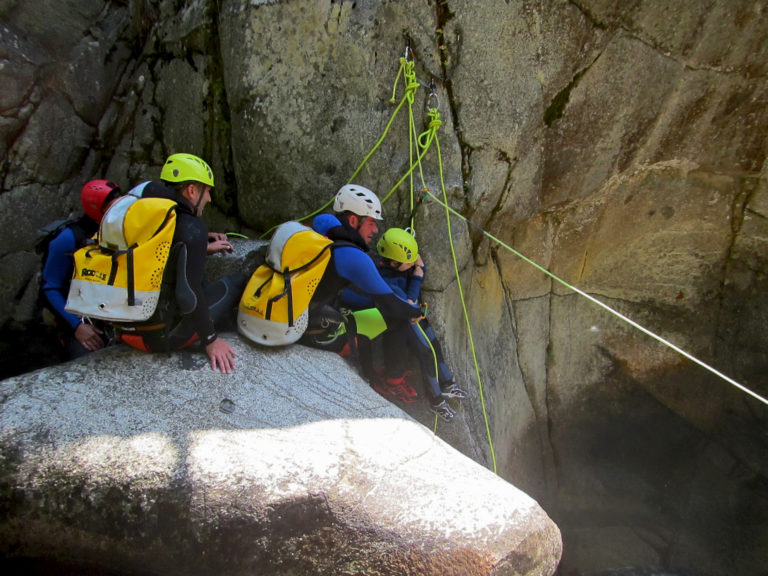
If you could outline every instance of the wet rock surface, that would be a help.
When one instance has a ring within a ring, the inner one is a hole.
[[[486,469],[463,456],[377,394],[338,356],[297,346],[282,350],[258,349],[228,333],[238,355],[237,372],[227,376],[211,371],[201,352],[146,356],[122,346],[107,348],[84,359],[3,381],[0,439],[2,446],[2,555],[17,566],[22,558],[35,558],[39,564],[96,566],[123,574],[282,574],[286,573],[489,574],[552,574],[562,553],[559,531],[535,501]]]

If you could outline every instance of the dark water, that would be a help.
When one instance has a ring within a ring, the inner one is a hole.
[[[23,330],[7,327],[0,329],[0,380],[56,364],[62,361],[61,348],[57,340],[55,332],[52,328],[41,325],[32,325]]]
[[[22,558],[0,559],[0,569],[4,576],[151,576],[151,573],[125,572],[99,566],[74,563],[65,563],[42,559]]]

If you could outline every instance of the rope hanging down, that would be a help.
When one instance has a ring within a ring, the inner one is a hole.
[[[447,199],[442,200],[427,190],[428,194],[449,212],[467,223],[493,241],[567,288],[601,307],[620,319],[707,370],[738,389],[763,403],[768,405],[768,399],[760,395],[687,352],[681,348],[648,329],[589,294],[570,284],[545,268],[527,257],[498,238],[472,222],[460,213],[448,206]]]
[[[447,232],[456,282],[465,323],[476,376],[481,406],[488,443],[492,461],[492,471],[497,474],[497,465],[484,396],[483,382],[480,373],[471,325],[459,273],[458,261],[454,247],[449,210],[443,172],[442,158],[437,129],[440,125],[439,115],[435,109],[435,114],[431,115],[430,128],[426,133],[427,139],[419,142],[428,147],[434,140],[437,154],[439,177],[442,195],[445,201],[440,203],[445,209]],[[425,187],[425,192],[434,198],[435,196]]]
[[[437,132],[441,124],[437,109],[431,108],[428,113],[430,119],[427,130],[418,137],[418,147],[421,151],[406,174],[400,179],[385,197],[383,201],[388,199],[417,166],[421,173],[421,162],[433,141],[436,145],[443,200],[434,195],[426,186],[422,175],[422,191],[434,199],[445,208],[451,248],[457,281],[459,276],[450,229],[450,212],[460,218],[489,238],[567,288],[596,304],[630,325],[702,367],[743,392],[767,405],[768,399],[760,395],[667,340],[614,309],[603,302],[565,281],[511,247],[448,206],[443,177],[442,159]],[[457,282],[464,311],[473,356],[477,372],[477,364],[472,336],[460,282]],[[414,67],[404,68],[405,59],[401,59],[401,70],[406,76],[412,73]],[[477,373],[483,411],[485,417],[485,409],[479,372]],[[413,189],[411,185],[411,221],[413,217],[414,204],[413,199]],[[489,431],[487,429],[492,455],[493,449]],[[413,85],[419,86],[414,74]],[[413,120],[411,115],[411,128],[413,125]],[[409,104],[414,100],[410,97]],[[494,472],[496,470],[494,457]],[[488,424],[486,415],[486,429]]]
[[[412,94],[419,85],[414,72],[412,63],[407,63],[407,50],[405,58],[401,58],[401,65],[398,79],[402,71],[406,85],[406,94],[409,104],[409,154],[410,168],[396,183],[383,199],[382,203],[386,202],[406,179],[410,178],[410,224],[412,229],[415,209],[413,178],[412,173],[418,167],[422,185],[421,191],[429,193],[425,182],[421,162],[434,141],[436,147],[441,188],[447,206],[447,195],[444,182],[442,160],[437,133],[442,124],[438,108],[429,107],[427,114],[427,129],[417,136],[412,108],[413,98]],[[451,228],[450,215],[446,210],[446,223],[454,270],[471,350],[484,422],[491,457],[493,473],[497,473],[497,465],[484,396],[483,384],[472,333],[471,325],[462,288]],[[432,87],[426,103],[437,96],[434,87]],[[436,374],[437,372],[437,357],[430,343],[435,360]],[[436,414],[434,428],[436,434],[438,419]],[[418,152],[414,161],[414,144]],[[393,103],[395,91],[393,89]]]

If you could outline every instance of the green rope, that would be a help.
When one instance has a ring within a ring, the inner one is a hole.
[[[413,104],[415,92],[420,87],[413,70],[414,66],[414,62],[410,62],[401,57],[400,60],[400,67],[394,83],[391,103],[395,102],[397,86],[397,80],[403,75],[405,86],[405,94],[395,108],[381,135],[370,151],[366,154],[362,161],[347,182],[350,185],[373,155],[379,148],[387,136],[394,121],[404,104],[408,102],[410,110]],[[295,221],[302,222],[313,217],[327,209],[334,203],[335,196],[314,211],[299,218]],[[275,225],[262,234],[259,238],[267,238],[279,225]]]
[[[469,343],[474,365],[475,373],[477,380],[482,412],[492,461],[492,471],[497,474],[497,464],[484,397],[484,393],[482,379],[480,374],[476,351],[470,322],[461,282],[456,254],[454,246],[447,197],[444,180],[441,152],[438,136],[434,132],[434,138],[437,154],[440,182],[444,202],[441,202],[446,209],[445,213],[448,236],[455,276],[468,335]],[[435,197],[428,191],[431,196]]]
[[[435,109],[431,109],[428,113],[431,118],[426,131],[419,135],[418,139],[419,145],[422,149],[421,153],[418,156],[416,161],[392,188],[382,200],[382,203],[387,201],[391,195],[395,192],[406,178],[417,168],[428,151],[432,143],[435,139],[436,133],[442,124],[439,118],[439,112]]]
[[[428,194],[445,208],[446,213],[450,212],[476,229],[487,237],[565,287],[596,304],[620,319],[654,339],[663,344],[727,382],[738,389],[763,403],[768,405],[768,399],[758,394],[719,371],[672,343],[617,311],[593,296],[570,284],[534,261],[530,259],[498,238],[472,222],[460,213],[448,206],[447,201],[443,201],[427,190]]]
[[[401,58],[400,61],[400,68],[394,84],[392,99],[389,101],[394,104],[397,85],[397,81],[402,73],[406,87],[405,94],[398,104],[385,127],[383,133],[373,147],[350,177],[347,183],[351,183],[356,177],[368,161],[381,145],[386,137],[393,123],[395,118],[404,104],[408,102],[410,110],[414,99],[414,95],[419,86],[418,82],[413,71],[414,63]],[[332,203],[332,200],[326,204],[326,207]]]
[[[429,347],[432,353],[434,361],[435,378],[439,381],[439,371],[437,354],[431,342],[426,333],[419,322],[417,322],[416,325],[423,336]],[[439,415],[435,414],[435,420],[433,428],[433,433],[437,433],[438,420],[438,416]]]
[[[461,284],[457,260],[453,244],[450,220],[450,215],[446,211],[446,220],[449,240],[456,279],[464,317],[468,332],[469,341],[476,375],[487,437],[492,460],[492,468],[495,474],[497,471],[497,465],[484,396],[483,386],[478,363],[469,317]],[[421,150],[416,162],[411,165],[407,173],[399,180],[382,201],[386,201],[400,185],[418,166],[421,171],[421,162],[434,141],[436,147],[441,188],[447,204],[447,194],[445,190],[441,152],[437,132],[442,124],[437,108],[431,108],[427,113],[429,120],[426,130],[419,135],[417,139],[418,146]],[[425,183],[422,190],[431,195]],[[437,431],[437,419],[436,417],[434,430]],[[423,171],[421,175],[424,184]]]

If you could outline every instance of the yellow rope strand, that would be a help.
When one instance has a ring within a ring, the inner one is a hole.
[[[439,381],[439,370],[438,363],[437,354],[431,342],[423,328],[419,322],[415,324],[423,336],[429,347],[432,353],[434,361],[435,378]],[[437,433],[438,420],[438,416],[439,415],[435,414],[435,420],[433,428],[433,433]]]
[[[473,223],[463,215],[448,206],[447,201],[443,201],[429,191],[426,192],[446,209],[446,213],[451,213],[479,231],[487,237],[562,285],[599,306],[640,331],[668,347],[722,379],[728,383],[768,406],[768,399],[758,394],[719,371],[672,343],[617,311],[593,296],[570,284],[534,261],[530,259],[495,236]]]
[[[492,461],[492,471],[497,474],[497,465],[485,402],[482,380],[480,373],[473,337],[471,326],[459,274],[458,263],[453,242],[447,196],[444,180],[440,145],[438,137],[435,132],[434,139],[437,153],[440,181],[443,198],[443,206],[446,208],[445,212],[447,229],[455,275],[464,317],[477,380],[482,412]]]
[[[423,148],[418,156],[416,161],[387,194],[381,201],[386,202],[389,198],[398,188],[407,177],[419,166],[421,161],[428,151],[435,138],[436,131],[439,129],[442,123],[439,118],[439,114],[437,110],[431,109],[428,113],[432,119],[430,121],[427,130],[418,137],[419,145]]]
[[[400,58],[400,67],[393,88],[393,92],[391,103],[394,103],[396,97],[397,81],[402,74],[406,87],[405,94],[394,110],[381,135],[373,147],[366,155],[346,183],[350,185],[373,155],[379,148],[385,139],[396,117],[405,103],[408,102],[410,110],[414,99],[414,95],[419,86],[414,71],[413,73],[414,62],[409,62],[404,58]],[[316,210],[295,220],[301,222],[313,217],[327,209],[333,204],[335,197],[333,197]],[[262,234],[259,238],[266,238],[277,228],[277,224]]]

